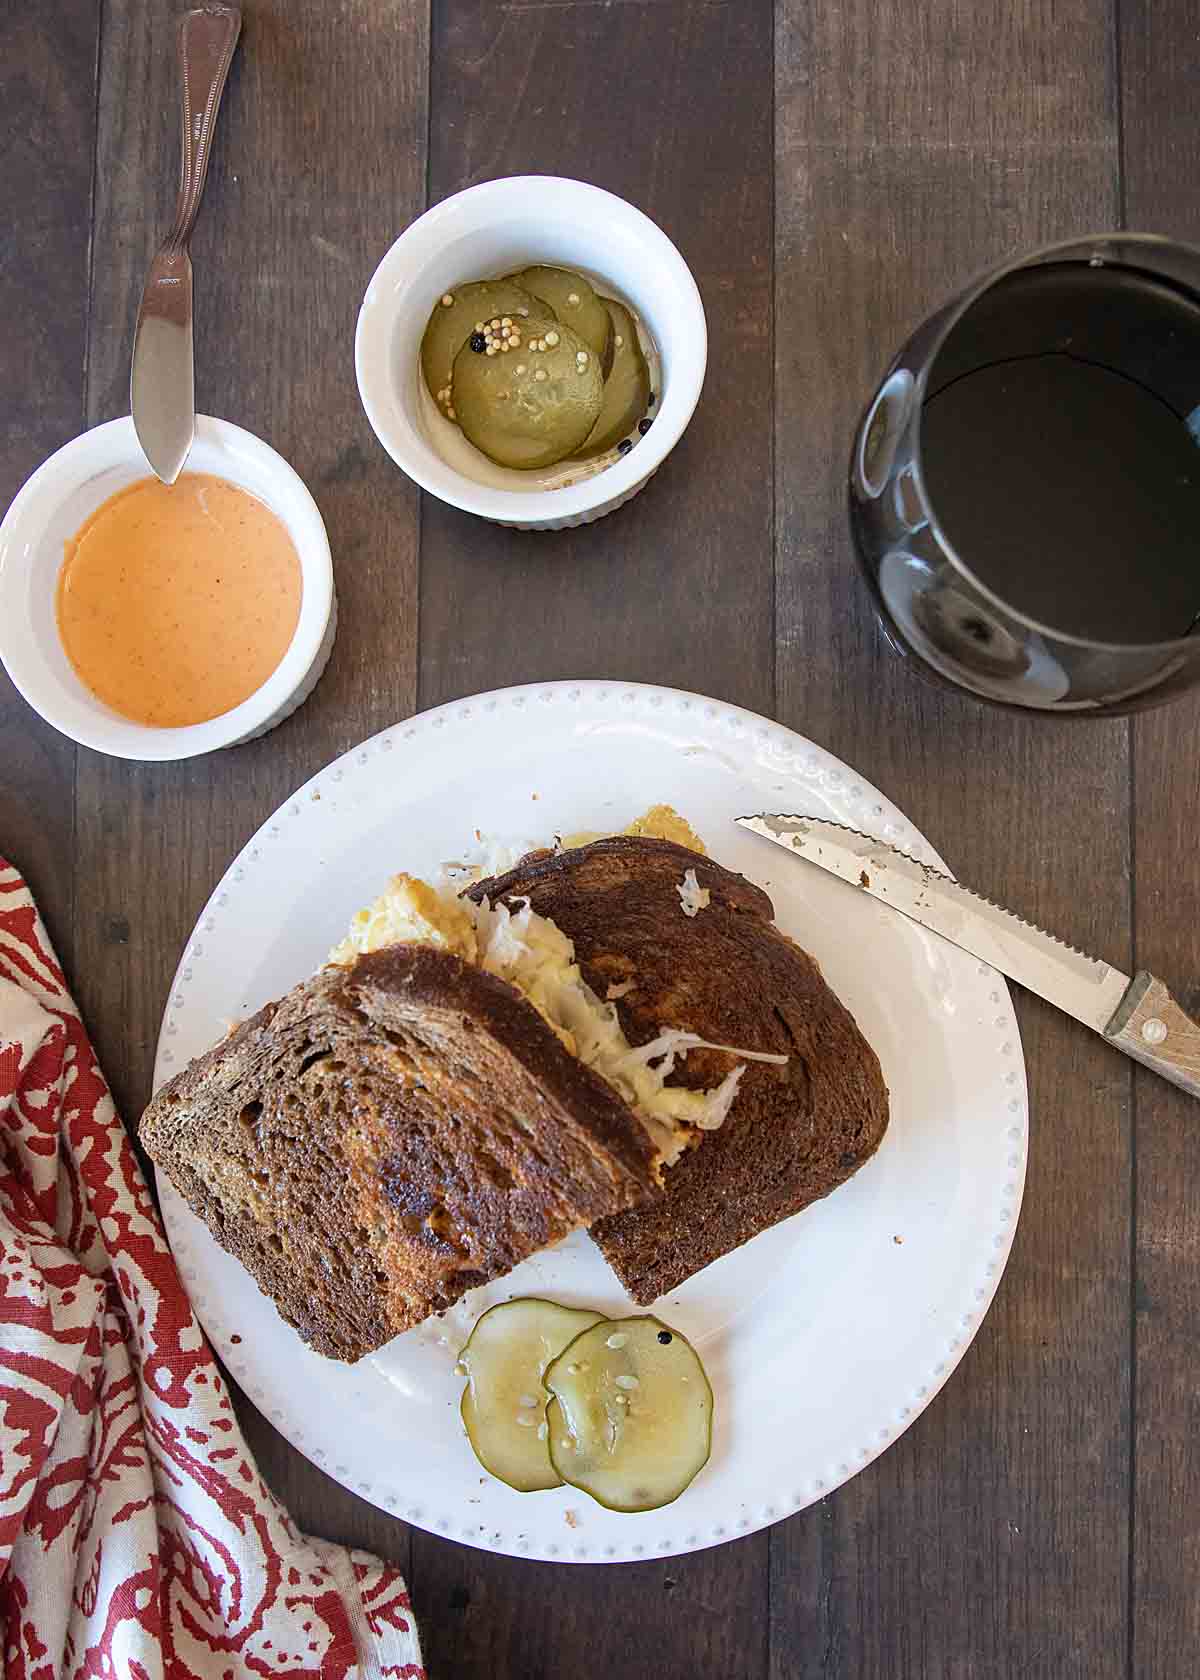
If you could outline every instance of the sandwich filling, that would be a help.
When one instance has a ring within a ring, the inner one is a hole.
[[[695,869],[688,869],[677,888],[681,901],[683,913],[690,918],[694,918],[698,913],[709,905],[711,897],[710,890],[700,886]]]
[[[550,920],[533,912],[528,900],[518,900],[514,907],[459,898],[453,886],[439,887],[402,873],[374,903],[355,916],[347,937],[330,952],[329,964],[347,965],[361,955],[398,943],[423,943],[444,949],[514,985],[540,1013],[569,1051],[607,1080],[633,1108],[666,1166],[672,1164],[705,1131],[719,1128],[732,1106],[747,1060],[786,1064],[787,1057],[712,1043],[687,1030],[665,1027],[647,1044],[634,1048],[623,1033],[613,1001],[602,1000],[583,979],[571,940]],[[723,1049],[741,1061],[716,1087],[701,1092],[666,1086],[678,1060],[695,1048]]]

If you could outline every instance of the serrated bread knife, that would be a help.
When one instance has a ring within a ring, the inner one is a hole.
[[[897,849],[847,827],[814,817],[764,814],[737,818],[737,823],[907,916],[1076,1018],[1119,1049],[1194,1096],[1200,1096],[1200,1027],[1176,1002],[1163,982],[1144,970],[1131,977],[1075,949]]]

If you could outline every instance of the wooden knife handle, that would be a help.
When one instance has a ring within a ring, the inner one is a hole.
[[[185,13],[180,21],[179,34],[182,122],[182,153],[180,189],[169,244],[186,247],[198,213],[206,179],[218,109],[241,28],[241,11],[234,5],[208,3]]]
[[[1200,1025],[1179,1006],[1164,983],[1146,971],[1138,971],[1103,1035],[1127,1054],[1194,1096],[1200,1096]]]

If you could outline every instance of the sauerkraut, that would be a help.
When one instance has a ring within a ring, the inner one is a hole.
[[[688,869],[677,888],[681,901],[682,912],[690,918],[694,918],[700,911],[708,907],[711,899],[710,889],[700,887],[695,869]]]
[[[748,1060],[785,1065],[787,1056],[713,1043],[685,1029],[662,1027],[654,1040],[636,1048],[628,1042],[613,1003],[600,998],[583,979],[571,940],[550,920],[535,913],[527,899],[514,900],[514,906],[458,898],[452,884],[439,889],[408,875],[398,875],[375,903],[356,915],[346,938],[330,954],[330,963],[346,964],[358,955],[397,943],[426,943],[445,949],[511,983],[530,1001],[573,1054],[607,1080],[636,1111],[667,1165],[671,1164],[695,1138],[696,1131],[717,1130],[729,1113]],[[723,1051],[741,1060],[717,1086],[700,1092],[666,1085],[678,1060],[696,1047]]]

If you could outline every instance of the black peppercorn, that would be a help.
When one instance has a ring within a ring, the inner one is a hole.
[[[671,1343],[672,1339],[672,1333],[668,1330],[664,1329],[657,1332],[657,1339],[660,1344],[667,1345]]]
[[[469,342],[471,350],[476,353],[483,353],[486,348],[486,341],[483,333],[473,333],[470,338]]]
[[[632,449],[633,445],[632,439],[624,438],[618,444],[618,452],[623,455],[628,453]]]
[[[639,434],[643,436],[649,431],[653,423],[649,416],[639,420],[638,427]]]
[[[648,406],[654,406],[656,399],[655,392],[651,391],[648,396]]]

